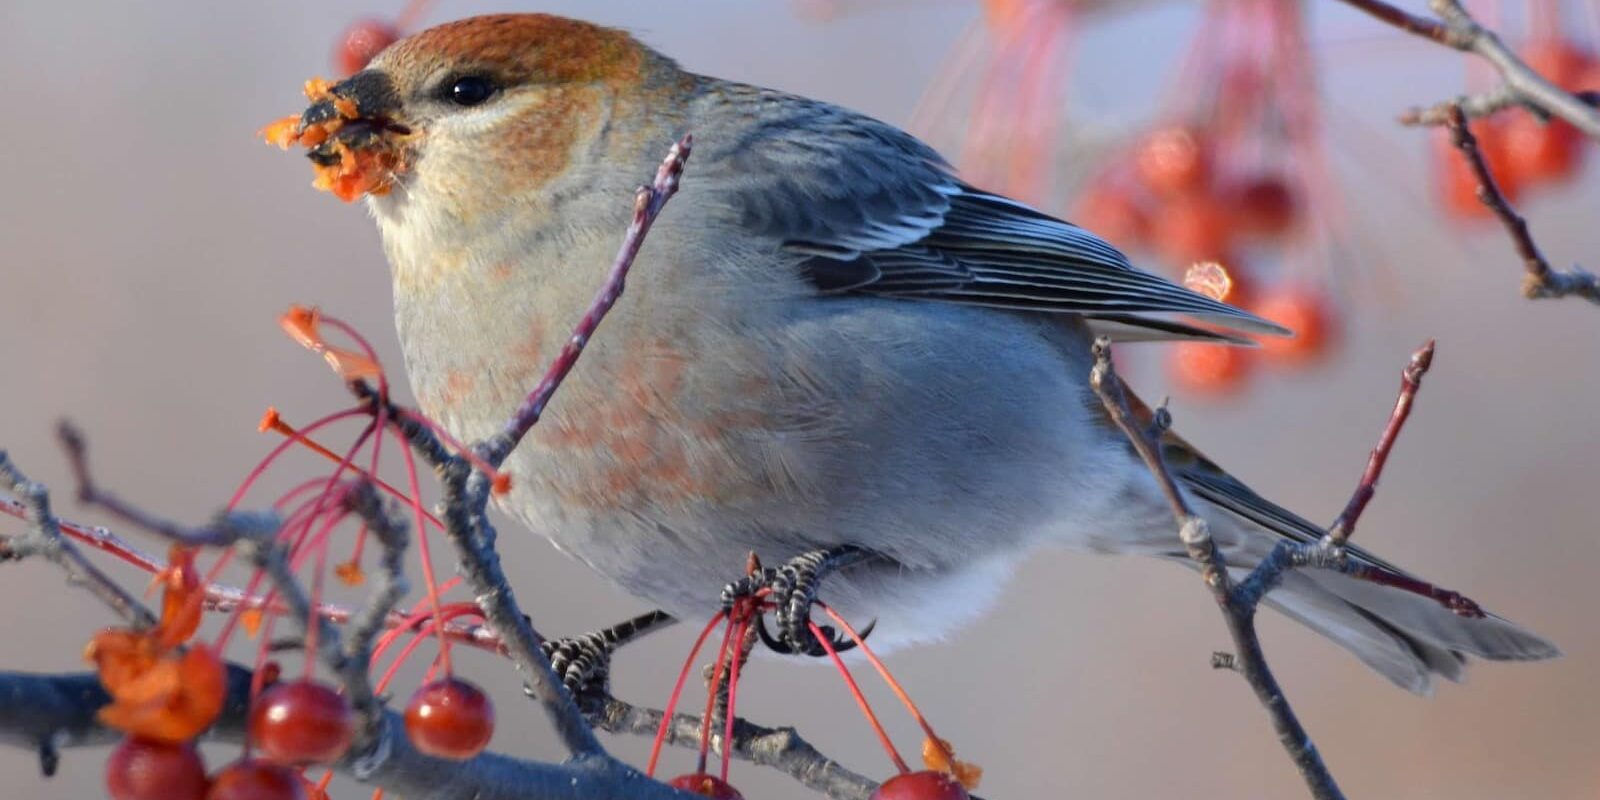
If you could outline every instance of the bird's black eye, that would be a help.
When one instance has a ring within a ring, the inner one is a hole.
[[[480,105],[490,99],[496,93],[496,85],[489,79],[482,76],[463,76],[456,79],[446,85],[444,94],[448,100],[458,106],[469,107]]]

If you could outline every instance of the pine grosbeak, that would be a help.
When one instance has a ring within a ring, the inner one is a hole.
[[[1090,232],[959,180],[935,151],[895,127],[826,103],[686,72],[622,31],[530,13],[463,19],[399,41],[303,115],[307,124],[355,109],[333,141],[358,151],[386,148],[394,185],[369,199],[392,269],[397,325],[412,386],[423,409],[464,441],[492,435],[537,379],[600,284],[631,210],[628,199],[671,142],[692,131],[698,147],[682,190],[645,243],[626,294],[536,429],[507,462],[517,481],[504,506],[532,529],[623,587],[679,616],[706,617],[752,550],[771,565],[807,552],[852,548],[869,555],[828,580],[824,595],[845,616],[877,619],[880,647],[935,638],[981,613],[1014,566],[1043,544],[1186,561],[1161,492],[1087,386],[1092,337],[1107,333],[1122,341],[1228,337],[1177,319],[1188,317],[1234,332],[1281,334],[1277,326],[1133,268],[1123,255]],[[1435,674],[1460,679],[1467,656],[1516,661],[1557,655],[1551,643],[1499,617],[1463,618],[1427,599],[1331,572],[1293,571],[1268,603],[1343,646],[1401,687],[1426,693]],[[1322,530],[1263,498],[1171,435],[1165,453],[1184,488],[1206,511],[1230,565],[1253,565],[1281,539],[1308,541]],[[1355,548],[1352,559],[1383,563]]]

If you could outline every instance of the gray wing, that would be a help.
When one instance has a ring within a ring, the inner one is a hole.
[[[719,118],[705,130],[741,130],[739,138],[711,144],[706,160],[744,230],[768,237],[797,258],[806,276],[819,291],[832,294],[865,294],[1022,310],[1080,314],[1122,339],[1201,338],[1241,341],[1227,330],[1286,335],[1282,327],[1133,267],[1121,252],[1086,230],[1002,196],[982,191],[958,180],[935,151],[903,131],[839,107],[740,85],[720,84],[707,92],[701,114]],[[1224,329],[1215,331],[1174,320],[1173,316],[1191,317]]]

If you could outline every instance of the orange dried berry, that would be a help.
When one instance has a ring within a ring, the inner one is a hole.
[[[929,769],[949,773],[967,790],[977,790],[983,776],[983,768],[974,763],[962,761],[955,757],[955,750],[948,740],[925,737],[922,750],[923,763]]]
[[[301,142],[301,117],[297,115],[290,115],[270,123],[262,128],[258,134],[266,143],[287,150],[294,145]]]
[[[171,648],[188,641],[199,627],[204,611],[202,582],[194,562],[196,556],[194,549],[175,545],[170,551],[168,565],[155,576],[154,584],[162,586],[163,592],[161,621],[157,627],[160,646]]]
[[[188,741],[211,726],[222,710],[226,692],[226,671],[219,657],[207,646],[194,646],[181,655],[169,651],[151,660],[144,645],[130,644],[124,637],[106,637],[102,634],[91,646],[89,656],[99,664],[102,685],[112,697],[112,702],[100,709],[98,716],[104,724],[137,736],[169,742]]]
[[[308,101],[316,103],[328,98],[332,95],[332,89],[335,83],[319,77],[313,77],[305,82],[303,86],[303,92]]]
[[[365,581],[365,574],[358,562],[352,560],[336,565],[334,571],[338,580],[346,586],[354,587],[362,585]]]

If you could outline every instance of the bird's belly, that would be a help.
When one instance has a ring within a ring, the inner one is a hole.
[[[740,575],[752,551],[770,566],[809,550],[851,543],[884,554],[885,562],[841,575],[826,585],[823,596],[859,618],[880,618],[880,636],[888,642],[929,638],[977,614],[991,600],[1009,569],[1036,545],[1088,520],[1103,521],[1120,476],[1102,467],[1113,440],[1090,424],[1082,378],[1056,345],[1040,339],[1035,326],[979,311],[986,328],[955,317],[975,310],[876,301],[869,313],[792,326],[781,335],[718,344],[715,357],[637,340],[579,368],[544,420],[508,463],[516,486],[504,505],[529,527],[624,588],[676,614],[693,618],[714,614],[722,586]]]

